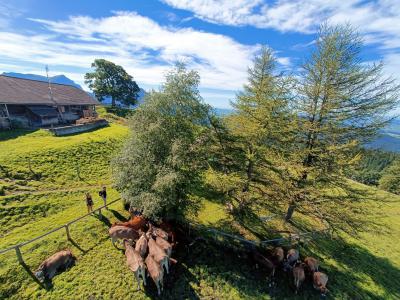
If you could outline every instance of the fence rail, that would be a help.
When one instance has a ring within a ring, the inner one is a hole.
[[[235,235],[224,232],[214,229],[207,230],[215,236],[219,235],[222,236],[230,238],[234,240],[237,240],[243,243],[245,243],[256,246],[262,246],[273,243],[280,243],[286,241],[291,243],[293,241],[299,240],[303,237],[310,236],[313,238],[317,235],[321,234],[325,234],[329,232],[328,230],[324,229],[325,230],[312,231],[300,233],[289,233],[289,237],[283,237],[267,240],[260,241],[248,240],[240,236]]]
[[[89,216],[93,213],[94,213],[98,211],[100,216],[101,216],[101,210],[114,203],[120,200],[122,198],[118,198],[114,200],[96,209],[95,209],[90,213],[88,213],[69,222],[63,225],[53,229],[45,233],[30,240],[23,242],[17,244],[8,248],[0,250],[0,254],[3,254],[10,251],[15,250],[19,261],[23,263],[20,248],[26,245],[43,238],[51,234],[60,230],[65,230],[68,240],[70,240],[69,226],[82,219]]]

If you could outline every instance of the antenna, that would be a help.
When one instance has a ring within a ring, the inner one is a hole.
[[[51,84],[49,76],[49,69],[47,64],[45,68],[46,70],[46,74],[48,83],[49,95],[51,101],[54,102],[53,97],[52,89],[51,88]]]
[[[57,106],[56,111],[57,109],[58,115],[60,120],[63,120],[63,117],[61,111],[60,113],[60,108],[55,101],[54,102],[53,95],[51,85],[49,74],[49,69],[47,64],[45,68],[46,70],[46,74],[48,82],[49,96],[50,100]],[[53,124],[52,125],[53,127]]]

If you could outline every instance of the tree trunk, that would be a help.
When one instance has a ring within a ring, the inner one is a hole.
[[[111,104],[113,108],[116,106],[116,105],[114,97],[112,97],[112,104]]]
[[[291,203],[288,208],[285,218],[285,219],[287,222],[291,220],[292,217],[295,210],[295,206],[296,207],[294,203]]]

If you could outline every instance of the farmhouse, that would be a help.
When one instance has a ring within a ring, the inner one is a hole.
[[[100,103],[90,96],[84,91],[73,86],[46,82],[0,75],[0,128],[19,127],[29,128],[48,127],[64,124],[70,124],[81,118],[92,118],[97,116],[95,106]]]

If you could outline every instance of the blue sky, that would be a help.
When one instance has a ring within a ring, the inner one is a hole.
[[[91,62],[96,58],[105,58],[123,66],[144,89],[157,88],[163,80],[164,73],[178,60],[184,61],[192,68],[198,70],[201,76],[201,92],[205,101],[217,107],[226,108],[246,81],[246,71],[252,59],[263,44],[274,49],[281,70],[296,72],[311,50],[318,25],[326,21],[334,24],[348,22],[357,27],[365,39],[365,48],[362,55],[364,61],[370,63],[382,60],[386,63],[385,73],[400,79],[400,0],[377,0],[373,1],[357,0],[299,0],[295,1],[283,0],[274,1],[258,0],[117,0],[110,1],[74,0],[65,1],[31,0],[0,0],[0,72],[13,72],[45,74],[45,64],[49,65],[51,75],[64,74],[83,86],[83,76],[90,68]]]

